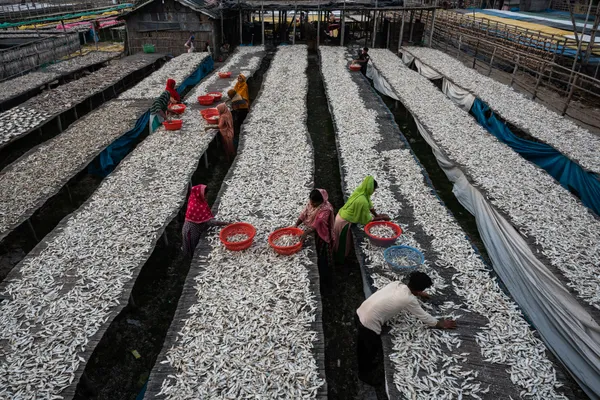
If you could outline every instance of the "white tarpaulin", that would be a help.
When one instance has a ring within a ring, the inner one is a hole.
[[[443,83],[442,89],[444,94],[454,102],[466,111],[469,112],[475,100],[475,96],[468,91],[452,83],[448,79],[444,78]]]
[[[600,399],[600,327],[550,270],[536,258],[528,245],[518,232],[490,205],[480,191],[470,184],[461,170],[455,167],[452,163],[442,152],[422,125],[415,119],[419,132],[431,147],[438,163],[450,180],[454,183],[453,192],[459,201],[476,219],[478,230],[493,264],[494,269],[513,297],[532,322],[549,348],[569,370],[586,394],[593,399]]]
[[[376,68],[371,65],[373,64],[368,64],[367,68],[367,72],[366,77],[373,80],[373,84],[376,90],[389,97],[395,100],[399,101],[398,97],[394,91],[390,86],[386,80],[382,77]]]
[[[414,59],[414,62],[418,72],[425,77],[430,80],[441,79],[443,78],[443,75],[442,75],[430,67],[424,64],[418,59]]]
[[[414,56],[411,55],[406,52],[402,52],[402,59],[403,63],[407,66],[410,66],[413,60],[414,60]]]

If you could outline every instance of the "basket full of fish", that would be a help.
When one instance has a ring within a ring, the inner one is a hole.
[[[383,221],[375,221],[369,223],[365,226],[364,230],[367,235],[372,243],[377,246],[384,247],[388,247],[394,244],[398,238],[402,233],[402,229],[398,225],[391,222]]]
[[[253,225],[246,223],[234,223],[227,226],[221,230],[219,236],[220,240],[227,249],[234,251],[239,251],[248,249],[252,244],[257,231]]]
[[[424,255],[417,249],[413,247],[402,245],[390,247],[384,251],[384,258],[390,267],[397,272],[402,273],[408,273],[415,270],[424,263]]]
[[[279,254],[284,255],[291,255],[296,253],[301,250],[303,244],[301,240],[301,235],[303,234],[303,230],[295,227],[288,227],[276,230],[270,234],[268,241],[269,245]]]

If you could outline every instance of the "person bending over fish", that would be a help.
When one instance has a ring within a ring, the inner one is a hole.
[[[180,96],[176,90],[176,81],[172,79],[167,79],[166,87],[159,97],[154,100],[150,110],[150,131],[151,133],[159,127],[167,118],[168,108],[169,104],[176,104],[181,101]]]
[[[435,318],[422,309],[417,298],[428,299],[429,295],[424,291],[433,285],[431,278],[423,272],[414,272],[409,275],[408,283],[404,284],[398,281],[392,282],[378,290],[362,303],[355,313],[355,324],[358,332],[357,343],[357,351],[360,380],[371,385],[378,385],[380,380],[373,376],[378,364],[382,361],[382,347],[380,335],[384,324],[403,311],[407,311],[429,327],[443,329],[452,329],[456,328],[456,322],[450,319],[444,320]]]
[[[334,240],[335,263],[342,264],[352,248],[352,238],[350,228],[350,224],[356,223],[364,225],[372,221],[389,221],[390,218],[385,214],[378,214],[374,208],[370,198],[378,187],[376,180],[371,176],[367,176],[356,190],[352,194],[346,203],[339,211],[336,217],[333,230]]]

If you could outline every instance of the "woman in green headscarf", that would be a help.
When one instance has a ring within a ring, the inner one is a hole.
[[[389,220],[388,216],[384,214],[377,214],[370,199],[377,187],[377,183],[372,176],[367,176],[360,185],[352,194],[345,204],[339,211],[336,217],[333,230],[334,242],[333,248],[335,253],[336,263],[341,264],[349,253],[352,247],[352,236],[349,228],[352,223],[364,225],[372,221],[385,220]]]

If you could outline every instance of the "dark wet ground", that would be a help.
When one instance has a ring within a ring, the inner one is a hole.
[[[176,309],[190,265],[190,260],[185,258],[181,251],[181,234],[185,205],[181,212],[168,226],[166,230],[167,242],[163,238],[158,242],[152,255],[139,274],[132,292],[133,301],[114,320],[97,346],[84,372],[85,376],[78,384],[76,400],[89,399],[134,399],[142,390],[161,350]],[[191,179],[194,185],[202,183],[207,185],[207,201],[212,205],[215,200],[222,183],[231,165],[223,156],[222,148],[215,140],[207,151],[209,155],[209,167],[205,169],[203,160]],[[262,78],[270,63],[273,54],[267,54],[260,68],[248,82],[251,101],[256,97],[262,83]],[[139,354],[139,358],[134,357],[133,350]]]
[[[345,265],[333,268],[328,275],[330,279],[321,271],[321,290],[325,344],[325,365],[329,399],[386,399],[384,385],[374,388],[359,382],[357,374],[356,345],[356,330],[354,324],[355,311],[365,298],[359,264],[354,255]],[[344,204],[334,130],[320,73],[319,61],[316,53],[310,53],[307,74],[309,79],[307,109],[308,107],[308,127],[315,151],[315,187],[327,189],[329,198],[336,211]],[[383,363],[378,374],[383,376]]]

